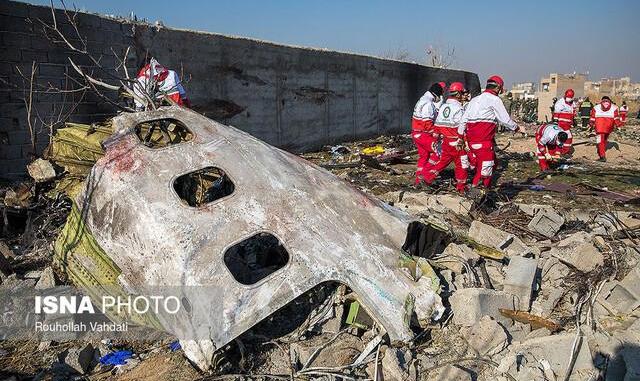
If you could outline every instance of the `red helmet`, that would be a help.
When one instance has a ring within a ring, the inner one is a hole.
[[[460,82],[454,82],[450,85],[449,89],[449,93],[457,93],[464,92],[465,90],[464,84]]]
[[[447,89],[446,84],[445,82],[439,82],[438,84],[442,87],[444,93]]]
[[[565,98],[573,98],[575,95],[575,93],[573,89],[570,89],[566,90],[566,91],[564,95]]]
[[[490,77],[489,77],[487,81],[487,84],[495,84],[502,88],[504,87],[504,83],[503,79],[500,76],[494,75]]]

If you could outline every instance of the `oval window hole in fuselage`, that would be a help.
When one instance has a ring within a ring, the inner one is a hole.
[[[141,142],[147,147],[155,149],[161,148],[189,141],[193,139],[193,133],[182,123],[176,119],[166,118],[139,123],[135,128],[136,135]]]
[[[233,183],[223,170],[215,167],[207,167],[202,169],[187,173],[176,178],[173,184],[174,190],[183,202],[192,207],[199,207],[232,194],[235,187]]]
[[[289,254],[276,236],[268,233],[258,233],[232,246],[224,252],[224,262],[234,278],[240,283],[246,285],[252,285],[267,277],[285,266],[289,260]]]

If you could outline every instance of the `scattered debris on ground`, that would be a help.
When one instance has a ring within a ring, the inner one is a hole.
[[[331,282],[312,281],[274,304],[255,298],[261,309],[245,305],[247,323],[210,348],[207,367],[193,356],[190,342],[121,340],[67,341],[0,341],[0,379],[185,380],[322,378],[326,379],[445,380],[617,380],[637,378],[640,370],[640,159],[638,126],[632,126],[612,136],[618,146],[607,163],[595,162],[595,148],[591,143],[577,144],[573,160],[560,164],[552,175],[537,176],[533,139],[499,135],[497,186],[480,202],[456,195],[451,170],[430,188],[417,190],[412,186],[416,155],[408,134],[333,146],[301,156],[335,174],[342,182],[319,171],[307,174],[323,179],[320,188],[331,189],[328,205],[337,205],[333,218],[313,208],[297,214],[292,201],[283,203],[298,222],[293,229],[305,230],[304,222],[320,216],[328,225],[319,224],[313,234],[329,236],[340,226],[341,234],[365,236],[365,230],[378,232],[367,239],[388,251],[388,261],[366,252],[339,252],[340,257],[363,262],[350,267],[357,276],[339,277],[338,263],[316,262],[311,254],[287,253],[298,258],[298,274],[314,275],[313,268],[337,267]],[[110,137],[124,131],[110,121],[102,125],[69,125],[58,130],[46,155],[28,167],[32,180],[5,186],[0,192],[2,215],[0,250],[0,295],[22,287],[44,289],[77,282],[79,277],[55,259],[56,241],[68,236],[69,229],[84,220],[76,205],[84,193],[83,181],[93,167],[123,184],[136,179],[121,174],[138,166],[132,139],[127,145]],[[194,208],[234,193],[232,172],[202,171],[182,179],[174,190],[185,208]],[[143,124],[134,134],[152,152],[155,147],[203,138],[203,134],[191,135],[181,124],[172,122],[157,128]],[[239,258],[254,249],[283,255],[277,240],[292,237],[280,232],[274,236],[258,235],[252,242],[230,249],[231,268],[244,269]],[[356,280],[362,275],[397,300],[394,313]],[[236,281],[254,284],[282,267],[280,262],[253,262],[261,271]],[[289,189],[305,190],[301,176],[286,180],[273,173],[273,182],[300,181],[296,185],[279,190],[287,200]],[[436,319],[405,313],[443,306],[442,316]],[[237,158],[209,133],[217,154],[229,156],[229,169]],[[161,178],[154,166],[135,173],[138,180],[147,175]],[[270,196],[264,193],[251,207],[267,207]],[[588,132],[577,131],[574,141],[591,142]],[[368,194],[359,197],[341,183],[346,182]],[[116,165],[94,164],[106,154]],[[89,254],[96,249],[82,243],[76,248]],[[145,195],[144,183],[137,183],[136,196]],[[357,226],[347,226],[341,217],[360,221]],[[103,242],[110,233],[90,231]],[[111,245],[102,248],[107,255],[117,255]],[[297,241],[300,248],[313,240]],[[275,168],[263,167],[265,176]],[[403,216],[398,222],[389,215]],[[373,212],[367,219],[359,214]],[[287,155],[285,161],[298,159]]]

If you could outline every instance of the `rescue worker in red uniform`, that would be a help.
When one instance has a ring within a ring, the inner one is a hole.
[[[472,181],[472,186],[476,187],[482,183],[487,189],[490,185],[495,164],[494,141],[496,130],[499,124],[513,131],[525,132],[524,128],[516,124],[510,117],[502,101],[498,95],[504,90],[504,80],[498,76],[493,76],[488,79],[485,91],[472,99],[466,107],[463,116],[463,120],[458,130],[458,135],[466,137],[476,168],[475,175]]]
[[[419,157],[417,162],[416,177],[415,184],[418,185],[423,181],[424,175],[431,167],[437,163],[438,159],[435,146],[437,141],[433,125],[437,115],[437,109],[436,104],[444,92],[440,84],[434,83],[429,89],[419,100],[415,106],[412,119],[412,131],[411,135],[417,148]]]
[[[563,130],[555,123],[548,123],[540,126],[536,132],[535,138],[537,146],[537,152],[536,152],[539,165],[542,172],[548,171],[550,169],[549,165],[549,161],[553,159],[557,154],[567,140],[568,136],[567,132]]]
[[[562,149],[560,151],[561,154],[566,155],[571,153],[572,149],[572,139],[571,128],[574,122],[574,118],[576,114],[576,109],[574,99],[575,93],[573,89],[566,90],[563,98],[557,100],[553,107],[553,121],[557,123],[560,128],[567,132],[568,138]]]
[[[458,135],[458,130],[462,122],[462,118],[464,113],[463,101],[466,96],[466,91],[463,84],[459,82],[453,82],[449,88],[449,96],[446,102],[441,107],[434,123],[434,127],[436,132],[442,140],[442,152],[439,160],[429,171],[424,174],[424,180],[427,184],[431,184],[444,169],[452,162],[454,162],[454,176],[456,180],[456,189],[461,193],[465,191],[469,161],[465,150],[463,137]]]
[[[145,93],[158,99],[168,98],[172,101],[181,106],[190,107],[190,102],[187,97],[186,92],[176,72],[168,69],[160,64],[155,58],[151,58],[148,64],[142,67],[138,73],[136,82],[133,89],[136,94],[142,99],[146,99]],[[136,109],[142,110],[146,106],[137,99],[135,99]]]
[[[628,107],[626,103],[626,101],[623,101],[621,107],[620,105],[619,112],[620,116],[621,124],[625,124],[628,112]]]
[[[595,129],[596,135],[597,152],[599,157],[598,161],[606,162],[606,152],[608,137],[615,127],[621,126],[621,122],[618,108],[607,95],[601,98],[601,102],[594,107],[591,112],[590,122],[590,126]]]

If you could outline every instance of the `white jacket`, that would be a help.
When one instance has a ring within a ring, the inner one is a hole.
[[[564,98],[559,98],[554,105],[553,117],[558,120],[559,123],[564,125],[568,124],[572,124],[575,112],[575,102],[567,103]]]
[[[542,127],[540,132],[540,136],[537,142],[539,146],[545,146],[549,144],[556,144],[556,140],[559,133],[565,131],[559,127],[555,124],[547,124]]]
[[[182,85],[178,74],[172,70],[165,69],[166,71],[165,75],[160,76],[156,85],[155,97],[159,99],[163,98],[165,95],[179,103],[179,100],[187,98],[185,89]],[[149,87],[149,76],[143,75],[137,76],[137,84],[133,86],[134,93],[144,99],[145,90]],[[136,99],[135,98],[136,108],[140,109],[145,106]]]
[[[440,108],[434,124],[436,131],[448,140],[457,140],[458,136],[458,131],[462,126],[463,121],[464,107],[459,101],[454,98],[449,98]]]
[[[485,91],[471,100],[466,106],[461,125],[458,130],[458,134],[462,136],[466,133],[467,138],[469,142],[475,142],[492,141],[495,136],[496,127],[501,124],[511,130],[517,130],[517,125],[510,117],[501,99],[496,95],[489,91]]]
[[[435,96],[431,92],[427,91],[419,100],[414,107],[413,118],[417,120],[423,120],[421,121],[431,120],[431,121],[435,120],[437,113],[437,108],[435,102]]]

